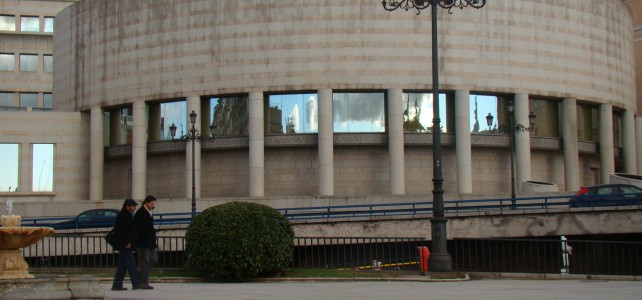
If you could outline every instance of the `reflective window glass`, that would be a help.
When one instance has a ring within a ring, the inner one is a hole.
[[[170,129],[170,127],[173,123],[177,128],[176,134],[175,138],[179,138],[187,133],[190,127],[187,126],[186,107],[186,101],[179,101],[175,102],[160,103],[161,117],[161,135],[161,140],[172,140]]]
[[[43,108],[52,109],[53,107],[53,103],[52,94],[50,93],[44,93],[43,96]]]
[[[596,106],[592,106],[581,104],[577,104],[577,115],[578,139],[579,141],[596,142],[599,140],[599,119],[598,110]]]
[[[14,54],[8,54],[0,53],[0,71],[13,71],[15,62],[14,58]]]
[[[405,132],[432,132],[433,124],[433,97],[432,93],[403,93],[403,107],[404,129]],[[441,132],[446,132],[447,117],[446,96],[445,94],[440,94],[439,97],[439,112]]]
[[[470,104],[470,131],[473,133],[484,132],[488,132],[488,130],[496,128],[498,123],[498,117],[499,113],[497,103],[498,105],[498,100],[496,96],[482,95],[476,95],[472,94],[469,96]],[[489,127],[488,122],[488,116],[492,116],[492,123]]]
[[[385,106],[384,93],[333,93],[333,124],[334,132],[385,132]]]
[[[216,125],[217,129],[216,136],[247,136],[249,133],[249,123],[248,98],[245,94],[241,96],[230,96],[210,99],[210,122]]]
[[[11,107],[15,106],[13,99],[13,97],[14,93],[4,92],[0,92],[0,106]]]
[[[50,73],[53,72],[53,55],[44,55],[43,58],[43,71],[46,72]]]
[[[32,192],[48,192],[53,191],[54,153],[54,144],[33,144],[32,177]]]
[[[39,32],[40,30],[39,25],[40,27],[39,17],[21,17],[21,31],[26,32]]]
[[[13,16],[4,15],[0,15],[0,30],[5,31],[15,31],[15,17]]]
[[[36,93],[20,93],[20,107],[24,108],[29,107],[38,107],[38,94]]]
[[[19,144],[4,144],[0,143],[0,153],[3,153],[0,156],[0,167],[1,165],[3,170],[0,174],[0,192],[17,192],[18,188],[19,162]]]
[[[308,133],[314,133],[318,132],[318,102],[316,94],[287,94],[283,95],[270,95],[264,111],[266,124],[265,129],[266,134],[285,134]]]
[[[532,136],[550,137],[560,137],[559,109],[560,110],[559,102],[554,100],[530,99],[530,106],[530,111],[534,112],[536,116],[536,120],[534,125],[534,129],[531,133]],[[530,124],[521,124],[527,126]]]
[[[38,70],[38,55],[32,54],[20,54],[20,71],[23,72],[37,72]]]
[[[45,17],[44,20],[44,32],[51,33],[53,33],[54,29],[54,18],[52,17]]]

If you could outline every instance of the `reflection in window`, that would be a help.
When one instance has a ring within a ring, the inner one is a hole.
[[[51,33],[53,33],[54,29],[54,18],[52,17],[45,17],[44,20],[44,32]]]
[[[129,108],[123,108],[104,112],[105,120],[105,128],[104,132],[105,136],[105,145],[117,145],[132,144],[133,115],[132,117],[133,110]]]
[[[15,106],[13,100],[13,93],[4,92],[0,92],[0,106],[10,107],[14,107]]]
[[[38,27],[40,26],[39,17],[21,17],[21,31],[26,32],[39,32],[40,28]]]
[[[581,141],[594,142],[598,142],[599,138],[599,118],[598,111],[597,107],[583,104],[578,104],[577,106],[578,140]]]
[[[25,72],[37,72],[38,70],[38,55],[32,54],[20,54],[20,71]]]
[[[530,99],[530,111],[534,112],[536,116],[535,127],[531,134],[532,136],[549,137],[560,137],[559,118],[559,102],[554,100]],[[521,124],[525,126],[529,124]]]
[[[54,108],[53,107],[53,103],[52,94],[50,93],[44,93],[43,96],[43,108],[50,109]]]
[[[404,93],[403,98],[403,102],[404,132],[432,132],[434,115],[433,112],[433,106],[432,93]],[[441,132],[446,132],[447,117],[446,96],[444,93],[439,95],[440,113],[439,112]]]
[[[24,108],[29,107],[38,107],[38,94],[36,93],[20,93],[20,107]]]
[[[333,124],[334,132],[385,132],[385,102],[383,93],[333,93]]]
[[[187,122],[186,101],[178,101],[174,102],[162,103],[160,104],[161,118],[160,120],[161,124],[161,132],[160,134],[161,140],[172,140],[170,129],[170,127],[173,123],[177,128],[176,134],[175,138],[179,138],[186,134],[191,127],[191,123],[188,127]]]
[[[14,54],[8,54],[0,53],[0,71],[13,71],[14,69]]]
[[[249,123],[248,98],[245,94],[241,96],[230,96],[210,99],[210,106],[211,112],[209,121],[217,126],[216,132],[216,136],[247,136],[249,133]]]
[[[316,94],[286,94],[282,95],[270,95],[268,103],[264,110],[266,124],[265,129],[266,134],[277,134],[314,133],[318,132],[318,102]]]
[[[0,153],[3,153],[0,156],[0,166],[2,166],[2,172],[0,172],[0,192],[17,192],[18,188],[19,160],[19,144],[4,144],[0,143]]]
[[[5,31],[15,31],[15,18],[14,16],[0,15],[0,30]]]
[[[32,192],[48,192],[53,191],[53,170],[54,172],[53,164],[54,144],[33,144],[32,177]]]
[[[617,147],[622,147],[622,136],[623,138],[622,131],[623,126],[622,123],[622,111],[614,111],[613,114],[613,130],[614,146]]]
[[[47,72],[49,73],[53,72],[53,55],[43,55],[43,72]]]
[[[470,104],[469,108],[470,110],[470,130],[472,133],[485,132],[496,127],[497,123],[501,118],[496,118],[499,114],[498,107],[498,99],[496,96],[484,95],[476,95],[472,94],[469,96]],[[486,117],[490,115],[493,116],[493,123],[489,129],[488,124]]]

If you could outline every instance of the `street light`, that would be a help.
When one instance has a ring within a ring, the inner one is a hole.
[[[429,264],[432,271],[452,271],[452,259],[450,255],[447,251],[447,239],[446,224],[447,220],[444,216],[442,163],[441,162],[441,137],[439,109],[439,81],[438,70],[437,7],[448,9],[448,13],[452,13],[452,8],[462,8],[470,6],[477,9],[482,8],[485,4],[487,0],[383,0],[382,3],[384,9],[388,11],[393,11],[398,9],[402,9],[407,11],[415,9],[418,16],[422,10],[431,7],[432,46],[432,77],[433,111],[434,116],[433,125],[433,218],[431,218],[432,250],[429,259]]]
[[[199,134],[199,130],[196,129],[195,126],[197,114],[193,110],[190,115],[190,121],[192,125],[191,129],[189,129],[187,134],[182,136],[178,139],[174,139],[176,134],[177,127],[173,123],[170,127],[170,133],[173,141],[178,142],[192,143],[192,199],[191,206],[192,218],[194,218],[196,211],[196,200],[195,193],[196,189],[195,180],[195,142],[206,142],[213,141],[215,136],[217,126],[213,123],[209,126],[210,132],[211,137],[205,137]]]
[[[515,170],[515,164],[514,160],[515,152],[515,134],[521,132],[533,132],[536,118],[535,112],[530,112],[529,116],[529,127],[515,123],[514,112],[514,104],[513,100],[507,100],[507,109],[509,113],[509,126],[503,124],[493,129],[492,128],[494,118],[490,112],[486,117],[487,123],[490,133],[508,133],[510,137],[510,143],[511,165],[510,167],[511,171],[511,209],[515,209],[516,199]]]

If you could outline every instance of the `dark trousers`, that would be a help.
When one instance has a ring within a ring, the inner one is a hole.
[[[133,288],[141,283],[140,280],[139,273],[136,267],[136,261],[134,256],[131,250],[126,250],[124,251],[120,251],[119,254],[117,266],[113,281],[112,288],[119,288],[123,287],[123,282],[126,274],[128,271]]]
[[[153,248],[138,248],[138,261],[140,272],[140,277],[141,283],[145,284],[149,284],[149,274],[152,267],[157,261],[157,251],[155,247]]]

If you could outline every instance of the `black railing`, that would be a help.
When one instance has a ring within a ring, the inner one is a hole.
[[[572,274],[626,275],[637,276],[642,275],[642,242],[591,241],[583,240],[566,240],[552,239],[456,239],[449,242],[449,252],[452,256],[454,271],[467,272],[495,272]],[[340,237],[300,237],[294,239],[294,253],[291,268],[322,268],[364,270],[379,269],[420,271],[420,247],[429,246],[430,242],[422,238]],[[36,268],[115,268],[118,253],[106,244],[102,236],[84,236],[54,235],[43,239],[30,247],[23,249],[23,255],[30,266]],[[158,268],[185,268],[184,237],[158,237]]]

